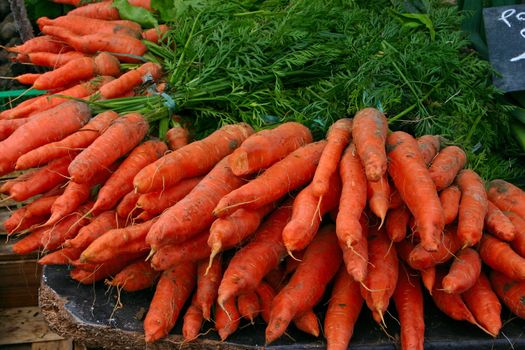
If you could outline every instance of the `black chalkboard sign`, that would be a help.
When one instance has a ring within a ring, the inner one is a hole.
[[[506,92],[518,91],[525,90],[525,5],[512,5],[499,7],[485,8],[483,14],[487,41],[489,52],[490,62],[497,73],[494,77],[494,83],[496,87]]]

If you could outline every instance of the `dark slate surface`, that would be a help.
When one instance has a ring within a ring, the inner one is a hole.
[[[133,333],[142,333],[142,323],[141,319],[147,310],[149,302],[153,294],[153,290],[130,293],[123,292],[119,298],[124,307],[116,310],[116,290],[110,289],[102,283],[91,286],[81,285],[68,277],[68,268],[64,266],[44,266],[42,283],[64,299],[66,311],[72,315],[75,322],[82,323],[83,327],[91,327],[109,326]],[[426,307],[426,320],[425,349],[477,349],[525,349],[525,321],[513,317],[504,309],[503,316],[505,325],[502,331],[508,339],[502,335],[494,339],[468,323],[455,321],[445,316],[434,307],[431,301],[427,300]],[[395,338],[389,339],[373,321],[370,312],[364,309],[361,314],[356,326],[350,347],[354,349],[366,349],[389,350],[397,348],[399,327],[391,316],[386,317],[389,334]],[[260,320],[253,326],[246,322],[241,323],[242,330],[235,333],[224,343],[216,343],[229,348],[256,348],[264,345],[264,323]],[[305,335],[291,326],[287,332],[290,337],[285,336],[266,348],[272,349],[313,349],[325,347],[324,341]],[[203,338],[219,341],[218,335],[213,331],[209,331]],[[181,334],[181,322],[178,322],[172,333]],[[212,326],[208,323],[203,333]],[[396,313],[392,306],[389,311]],[[96,343],[96,339],[89,342]]]

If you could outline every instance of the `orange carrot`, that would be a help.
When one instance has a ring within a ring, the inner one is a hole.
[[[392,187],[390,184],[390,186],[392,189],[390,197],[389,205],[389,209],[393,209],[398,208],[403,205],[404,205],[403,198],[402,200],[401,196],[395,187]]]
[[[500,179],[489,182],[487,190],[488,199],[496,205],[501,211],[512,211],[519,215],[523,219],[525,219],[525,192],[514,185],[503,180],[498,180]]]
[[[293,322],[296,328],[302,331],[315,337],[318,337],[320,333],[319,325],[319,321],[316,315],[312,310],[308,310],[294,317]]]
[[[388,307],[389,301],[395,290],[399,273],[398,268],[398,259],[395,247],[391,245],[390,241],[383,230],[378,230],[377,227],[372,227],[369,234],[368,241],[368,259],[370,263],[366,277],[361,285],[361,293],[369,309],[373,312],[374,320],[378,323],[384,322],[383,315]]]
[[[125,218],[127,223],[132,216],[133,218],[136,213],[134,209],[137,209],[137,202],[141,194],[135,192],[132,190],[125,195],[121,200],[116,208],[117,215],[120,217]]]
[[[455,294],[460,294],[471,288],[479,278],[481,271],[481,260],[477,251],[470,248],[465,248],[458,253],[450,268],[449,273],[443,278],[442,283],[443,289],[446,293]]]
[[[292,268],[288,273],[280,264],[267,273],[264,277],[264,281],[270,285],[273,289],[277,291],[281,290],[284,285],[287,281],[286,279],[288,274],[292,274],[296,269],[300,262],[300,261],[294,259],[289,256],[286,258],[287,262],[291,260],[297,263],[295,266],[289,268]],[[304,251],[300,251],[296,259],[302,259],[303,255],[304,255]],[[288,268],[288,263],[287,266]]]
[[[359,283],[355,282],[346,271],[343,266],[339,271],[335,278],[335,282],[333,287],[324,322],[324,330],[327,341],[327,349],[332,350],[342,350],[347,348],[353,333],[354,327],[362,307],[363,299],[360,293]]]
[[[502,307],[497,296],[492,288],[489,280],[485,274],[481,272],[480,276],[473,286],[462,294],[462,298],[465,303],[479,324],[489,332],[492,336],[497,337],[502,326],[501,313]]]
[[[110,230],[118,227],[120,223],[115,212],[113,211],[108,211],[98,215],[88,224],[80,229],[77,235],[73,238],[64,242],[64,247],[79,249],[82,251],[97,238],[106,232]]]
[[[21,45],[16,46],[7,48],[8,51],[16,53],[44,52],[56,53],[60,53],[72,50],[66,45],[62,42],[51,36],[45,35],[41,35],[43,36],[38,36],[26,41]]]
[[[69,265],[72,261],[77,260],[80,256],[82,249],[74,248],[63,248],[58,250],[44,256],[37,261],[41,265]]]
[[[523,219],[519,216],[513,212],[503,212],[509,218],[513,225],[516,229],[516,233],[514,239],[510,243],[515,252],[516,252],[521,256],[525,258],[525,219]]]
[[[431,296],[435,285],[436,275],[436,270],[435,266],[426,269],[420,270],[420,272],[423,284],[430,294]]]
[[[119,272],[112,280],[107,283],[109,285],[120,287],[125,291],[130,292],[136,291],[148,288],[154,285],[161,272],[153,270],[149,262],[142,259],[140,259],[131,263]]]
[[[145,236],[155,221],[154,219],[149,221],[119,229],[113,229],[108,231],[93,241],[83,252],[80,258],[81,262],[100,263],[104,262],[118,255],[131,254],[140,252],[147,253],[150,247],[145,242]]]
[[[128,0],[129,4],[133,6],[141,7],[147,10],[152,10],[151,4],[151,0]]]
[[[417,229],[421,237],[423,247],[429,251],[434,251],[438,249],[439,238],[444,227],[444,215],[435,186],[426,167],[424,160],[419,151],[417,143],[412,136],[404,132],[398,131],[390,134],[387,139],[387,145],[389,161],[388,171],[394,182],[396,187],[407,206],[415,218]]]
[[[119,20],[120,18],[119,12],[117,8],[113,7],[112,2],[108,1],[99,2],[88,4],[84,6],[79,7],[68,12],[68,15],[73,15],[104,20]]]
[[[317,197],[322,197],[329,189],[329,182],[332,175],[336,172],[343,152],[352,138],[352,128],[353,120],[348,118],[344,118],[338,120],[330,126],[326,136],[327,144],[320,158],[318,168],[317,168],[312,181],[312,193]]]
[[[485,229],[489,232],[494,235],[498,238],[505,241],[513,241],[516,234],[516,228],[508,217],[496,206],[490,201],[488,201],[488,210],[484,220]]]
[[[442,207],[444,212],[445,220],[445,225],[451,224],[457,218],[461,196],[461,192],[457,186],[453,185],[441,191],[439,196]]]
[[[17,129],[6,139],[0,142],[0,174],[5,174],[14,170],[16,161],[21,155],[29,151],[47,143],[57,141],[74,132],[81,128],[88,120],[90,116],[89,109],[85,104],[74,101],[66,102],[61,105],[37,114],[28,122]],[[46,128],[47,125],[53,125],[53,128]]]
[[[160,214],[166,209],[174,205],[188,194],[202,179],[202,177],[195,177],[187,179],[181,181],[172,187],[166,189],[166,190],[158,192],[151,192],[140,195],[140,196],[136,204],[140,208],[149,213],[154,214]]]
[[[35,216],[42,216],[51,214],[51,209],[53,204],[60,195],[44,195],[25,206],[26,210],[24,214],[24,218],[27,218]]]
[[[324,215],[338,206],[341,190],[341,182],[339,174],[335,171],[329,180],[328,189],[321,198],[313,194],[313,183],[308,186],[301,191],[294,200],[293,207],[292,217],[282,232],[283,240],[286,247],[289,252],[303,250],[311,242],[318,230]]]
[[[348,274],[356,281],[362,283],[366,277],[368,270],[368,223],[366,217],[362,215],[359,223],[363,233],[362,237],[357,243],[350,247],[340,241],[338,242],[343,253],[343,258]]]
[[[88,54],[93,54],[99,52],[107,52],[118,58],[121,62],[137,62],[137,58],[132,56],[142,56],[147,50],[147,46],[138,39],[131,36],[118,34],[111,35],[95,33],[84,35],[78,35],[67,29],[55,26],[44,26],[41,32],[61,39],[76,50]]]
[[[44,26],[55,26],[63,28],[77,35],[88,35],[93,33],[104,34],[111,36],[116,35],[124,35],[137,38],[140,37],[140,26],[138,31],[135,23],[130,21],[119,21],[116,23],[112,21],[102,20],[94,18],[89,18],[73,14],[69,14],[65,16],[60,16],[53,19],[50,19],[46,17],[39,17],[36,21],[40,29],[45,33]]]
[[[217,330],[222,341],[224,341],[228,336],[232,334],[238,329],[240,322],[240,316],[235,302],[235,298],[231,298],[226,300],[224,304],[220,306],[218,304],[215,308],[215,326]]]
[[[166,244],[161,246],[155,253],[151,261],[152,266],[157,270],[165,270],[182,262],[187,261],[195,261],[208,258],[211,252],[211,249],[207,243],[209,236],[209,231],[207,228],[193,238],[178,244]]]
[[[423,135],[417,139],[418,148],[423,158],[424,162],[427,166],[431,163],[434,158],[438,153],[441,147],[441,141],[439,136],[433,135]]]
[[[14,184],[30,179],[38,170],[39,169],[30,169],[22,174],[16,177],[17,178],[10,179],[4,182],[0,187],[0,193],[5,193],[3,194],[9,193],[9,192]]]
[[[382,226],[385,220],[390,203],[390,187],[386,173],[379,181],[375,182],[367,181],[367,194],[368,204],[371,210],[377,217],[381,219],[380,227]]]
[[[142,168],[158,159],[167,151],[167,146],[163,141],[147,141],[140,145],[134,148],[118,168],[104,184],[98,193],[97,200],[93,208],[94,212],[101,212],[112,208],[124,195],[133,190],[133,178]]]
[[[43,234],[49,228],[45,227],[40,228],[36,229],[15,243],[12,247],[13,252],[20,255],[28,254],[32,252],[37,250],[42,247],[41,243],[41,239]]]
[[[188,308],[183,318],[182,334],[185,341],[190,341],[195,339],[198,337],[203,321],[203,315],[201,310],[196,306],[192,304]]]
[[[254,325],[254,319],[259,315],[260,311],[260,307],[259,300],[257,294],[253,291],[243,293],[239,295],[237,301],[237,305],[240,316],[248,320]]]
[[[153,250],[157,250],[162,244],[179,243],[185,241],[210,226],[214,218],[212,214],[213,208],[224,195],[241,186],[245,181],[233,174],[228,165],[228,157],[225,157],[201,180],[189,194],[173,206],[162,213],[158,221],[152,228],[148,234],[147,241],[151,246]]]
[[[288,325],[294,317],[313,307],[321,298],[328,283],[335,275],[341,264],[342,256],[333,224],[322,227],[312,242],[306,250],[302,261],[288,283],[278,294],[273,300],[269,323],[266,329],[266,343],[270,343],[280,337],[285,331]]]
[[[15,80],[19,83],[25,85],[31,85],[43,74],[35,73],[25,73],[27,74],[22,74],[15,77],[1,77],[0,79],[4,79]]]
[[[5,139],[11,135],[14,131],[24,124],[25,124],[31,119],[27,118],[23,118],[25,119],[4,120],[0,120],[0,141],[4,140]]]
[[[525,279],[525,258],[522,257],[513,250],[508,243],[502,241],[488,234],[484,234],[480,244],[479,253],[483,262],[494,270],[501,272],[513,279]]]
[[[194,298],[194,304],[198,306],[202,312],[204,319],[209,321],[211,318],[211,308],[217,297],[219,285],[222,277],[222,259],[219,257],[213,261],[211,266],[208,268],[207,260],[202,260],[198,263],[197,278],[197,289]]]
[[[400,263],[400,271],[399,276],[393,297],[396,308],[398,312],[401,329],[401,348],[405,349],[424,350],[424,333],[425,329],[424,316],[423,295],[420,283],[418,278],[413,276],[413,272]]]
[[[141,141],[146,134],[148,129],[148,123],[143,116],[137,113],[130,113],[116,119],[108,128],[105,132],[75,158],[68,168],[72,181],[80,183],[88,182],[95,174],[114,163],[117,159],[131,150]]]
[[[387,159],[385,149],[385,143],[387,136],[387,120],[384,114],[373,108],[366,108],[361,110],[354,116],[352,132],[353,141],[356,147],[357,153],[363,164],[366,174],[367,180],[372,182],[379,181],[387,171]]]
[[[386,231],[389,238],[394,242],[399,242],[406,238],[407,226],[409,222],[410,216],[410,211],[403,205],[399,207],[391,210],[388,213],[386,221]]]
[[[419,243],[410,253],[408,263],[413,269],[421,270],[429,268],[448,261],[461,247],[461,243],[456,235],[456,228],[454,227],[447,226],[444,232],[440,243],[437,250],[433,252],[427,252]]]
[[[166,36],[166,34],[169,30],[170,29],[167,25],[163,24],[162,24],[157,27],[146,30],[142,32],[142,38],[145,40],[150,41],[157,44],[163,41]]]
[[[86,55],[80,52],[74,51],[68,51],[60,53],[42,52],[36,52],[24,53],[17,55],[17,61],[25,63],[30,63],[35,65],[40,66],[55,68],[63,66],[73,60],[80,58],[86,57]],[[31,84],[42,74],[37,74],[34,78],[32,82],[27,84]]]
[[[171,128],[167,131],[166,136],[166,142],[168,143],[170,150],[174,151],[185,146],[189,143],[190,137],[189,131],[187,129],[179,126]]]
[[[131,255],[129,256],[122,256],[117,259],[114,259],[107,263],[95,264],[91,266],[89,270],[85,270],[78,268],[73,269],[70,273],[70,277],[79,282],[86,285],[92,284],[98,281],[103,280],[118,273],[124,268],[133,260],[137,259],[137,255]]]
[[[339,211],[336,222],[337,228],[337,234],[340,241],[344,243],[349,247],[359,241],[362,237],[362,230],[359,221],[362,213],[365,208],[367,199],[367,188],[366,184],[367,180],[365,174],[361,161],[356,150],[356,146],[352,143],[345,151],[341,159],[340,168],[340,172],[342,183],[342,188],[339,206]]]
[[[162,68],[157,63],[149,62],[138,67],[123,74],[118,78],[100,88],[99,92],[102,98],[109,99],[121,96],[124,93],[131,90],[135,87],[143,82],[146,77],[149,77],[156,81],[161,76],[162,72]]]
[[[89,223],[90,219],[83,215],[88,212],[92,204],[86,204],[81,207],[75,212],[70,214],[44,232],[41,239],[41,244],[45,250],[53,250],[58,248],[68,239],[74,238],[81,228]]]
[[[517,281],[497,271],[492,271],[490,278],[492,286],[496,293],[506,306],[510,309],[512,313],[525,320],[525,306],[523,301],[525,300],[525,281]]]
[[[233,173],[237,176],[252,174],[264,169],[281,160],[300,147],[312,142],[312,136],[310,130],[303,125],[295,122],[288,122],[278,126],[274,129],[262,130],[250,136],[234,151],[229,159],[229,165]]]
[[[253,133],[253,129],[248,125],[243,123],[232,125],[227,125],[216,131],[204,139],[191,143],[161,158],[138,173],[134,180],[134,186],[139,193],[144,193],[163,190],[172,186],[183,179],[204,175],[208,173],[216,164],[241,144],[247,137]]]
[[[291,217],[292,211],[290,200],[283,204],[270,215],[263,223],[249,243],[238,251],[233,257],[229,263],[219,287],[218,296],[218,303],[222,304],[228,299],[237,295],[244,290],[253,290],[260,284],[265,275],[278,265],[280,261],[286,254],[286,249],[283,242],[281,232]]]
[[[28,217],[24,217],[27,211],[27,207],[21,207],[12,213],[10,217],[3,222],[6,231],[8,235],[12,235],[16,232],[21,232],[31,228],[36,225],[43,224],[48,217],[48,215],[40,215]]]
[[[451,185],[459,171],[463,168],[467,160],[467,157],[464,151],[460,148],[456,146],[447,146],[441,150],[433,160],[429,170],[430,175],[435,184],[438,191],[440,191]]]
[[[261,315],[264,321],[268,323],[270,319],[271,308],[273,300],[275,296],[275,291],[270,285],[263,281],[259,284],[255,290],[259,298],[260,303],[261,307]]]
[[[457,235],[463,246],[472,246],[478,243],[481,238],[484,224],[484,219],[488,210],[488,202],[483,181],[474,171],[467,169],[461,171],[456,178],[457,184],[462,193],[458,214],[458,222]]]

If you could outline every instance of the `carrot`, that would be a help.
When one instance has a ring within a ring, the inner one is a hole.
[[[15,243],[12,247],[13,252],[20,255],[28,254],[32,252],[37,250],[42,247],[41,243],[41,239],[43,234],[49,228],[45,227],[41,227],[32,231],[32,232],[25,236],[20,240]]]
[[[39,17],[36,21],[40,29],[45,33],[44,26],[54,26],[61,27],[77,35],[88,35],[93,33],[111,35],[125,35],[137,38],[140,37],[140,25],[137,31],[136,23],[129,21],[119,21],[116,23],[112,21],[102,20],[94,18],[90,18],[73,14],[69,14],[65,16],[60,16],[53,19],[50,19],[46,17]]]
[[[137,113],[130,113],[118,118],[109,126],[105,132],[75,158],[68,168],[72,181],[80,183],[88,182],[95,174],[114,163],[117,159],[131,150],[141,141],[146,134],[148,129],[148,123],[143,116]]]
[[[230,298],[224,302],[224,304],[220,306],[218,304],[215,308],[215,327],[217,330],[222,341],[224,341],[228,336],[232,334],[238,329],[240,322],[240,316],[235,302],[235,298]]]
[[[160,272],[153,270],[149,262],[142,259],[133,262],[120,271],[112,280],[107,283],[109,285],[120,287],[125,291],[130,292],[141,290],[153,286],[160,274]]]
[[[91,205],[87,204],[81,207],[75,212],[70,214],[44,232],[41,239],[41,244],[45,250],[53,250],[58,248],[68,239],[75,237],[81,228],[89,223],[90,219],[84,216],[90,209]]]
[[[513,241],[516,234],[516,228],[508,217],[496,206],[490,201],[488,201],[488,210],[484,220],[484,225],[486,230],[500,239],[506,241]]]
[[[424,333],[425,329],[424,316],[423,295],[420,283],[417,277],[412,276],[413,271],[407,269],[400,263],[400,271],[398,281],[394,291],[393,298],[399,318],[401,329],[401,349],[424,349]]]
[[[513,212],[505,212],[504,214],[509,218],[516,230],[516,233],[514,238],[510,243],[515,252],[516,252],[521,256],[525,258],[525,220]]]
[[[318,197],[322,197],[329,189],[329,182],[332,175],[336,172],[343,152],[350,141],[352,136],[352,128],[353,120],[348,118],[342,118],[333,123],[326,134],[327,144],[320,158],[318,168],[317,168],[312,181],[312,193]]]
[[[357,243],[350,247],[340,241],[338,242],[343,253],[343,258],[348,274],[356,281],[362,283],[366,277],[368,270],[368,223],[365,216],[361,215],[360,223],[363,235],[362,237]]]
[[[22,201],[52,189],[66,182],[68,173],[67,169],[72,160],[73,155],[56,159],[52,161],[47,165],[36,171],[29,179],[13,184],[9,192],[11,197],[17,201]]]
[[[366,108],[359,111],[354,117],[353,122],[352,133],[353,141],[356,147],[357,153],[363,164],[368,181],[374,182],[380,180],[387,170],[387,161],[385,149],[385,143],[387,135],[387,120],[384,114],[373,108]]]
[[[99,52],[107,52],[122,61],[132,63],[137,62],[137,58],[132,56],[141,56],[147,51],[147,47],[138,39],[128,35],[115,34],[111,35],[95,33],[84,35],[78,35],[66,28],[54,26],[45,26],[41,29],[43,33],[54,36],[64,41],[76,50],[88,54],[93,54]]]
[[[203,318],[209,321],[211,318],[211,308],[217,297],[218,289],[222,276],[222,260],[220,257],[214,260],[210,268],[208,268],[207,260],[202,260],[198,262],[197,273],[197,288],[194,296],[194,300],[193,304],[197,306],[202,312]]]
[[[166,244],[161,246],[155,253],[151,261],[152,266],[157,270],[165,270],[175,265],[185,261],[195,261],[210,258],[211,250],[207,243],[209,236],[209,229],[204,230],[193,238],[178,244]]]
[[[268,323],[270,319],[271,308],[273,300],[275,296],[275,291],[270,285],[263,281],[256,287],[255,291],[258,295],[261,307],[261,316],[266,323]]]
[[[62,42],[51,36],[47,35],[41,35],[43,36],[38,36],[26,41],[22,44],[14,47],[6,48],[9,52],[20,53],[43,52],[56,53],[60,53],[72,50],[66,45]]]
[[[480,276],[473,286],[462,294],[462,299],[479,324],[484,328],[494,337],[498,335],[502,326],[501,313],[502,308],[497,296],[492,288],[489,280],[485,274],[481,272]]]
[[[102,2],[98,2],[89,4],[70,10],[66,15],[84,16],[82,17],[93,18],[103,20],[119,20],[120,18],[119,11],[114,7],[110,1],[106,1]]]
[[[132,255],[128,256],[122,256],[118,259],[111,260],[111,261],[106,263],[96,264],[89,270],[84,270],[77,268],[73,269],[70,273],[70,277],[79,282],[86,285],[92,284],[105,279],[118,273],[129,264],[131,260],[137,259],[137,255]]]
[[[55,68],[63,66],[73,60],[80,58],[86,57],[86,55],[80,52],[74,51],[68,51],[60,53],[42,52],[33,52],[18,54],[17,57],[17,61],[25,63],[30,63],[35,65],[40,66]],[[37,74],[31,82],[26,84],[33,84],[35,80],[41,76],[41,74]]]
[[[313,138],[309,129],[303,125],[295,122],[288,122],[280,125],[273,129],[262,130],[250,136],[234,151],[229,159],[229,165],[233,173],[237,176],[252,174],[264,169],[281,160],[289,154],[299,148],[311,142]]]
[[[418,148],[423,158],[424,162],[427,166],[429,165],[440,150],[441,146],[441,141],[439,136],[433,135],[423,135],[417,139]]]
[[[142,144],[134,148],[118,168],[104,184],[98,193],[97,200],[93,208],[94,212],[101,212],[112,208],[124,195],[133,190],[133,178],[142,168],[160,158],[167,150],[166,144],[160,141],[147,141]]]
[[[488,234],[484,234],[479,247],[479,253],[483,262],[494,270],[501,272],[513,279],[518,279],[520,280],[525,279],[525,259],[515,252],[508,243],[502,241]]]
[[[31,85],[43,74],[35,73],[25,73],[27,74],[22,74],[15,77],[0,77],[0,79],[4,79],[15,80],[19,83],[25,85]]]
[[[112,229],[117,228],[122,224],[114,211],[108,211],[98,215],[87,225],[81,228],[77,236],[71,239],[64,242],[64,246],[83,250],[97,238],[106,232]]]
[[[63,248],[58,250],[44,256],[37,261],[41,265],[66,265],[70,264],[73,260],[77,260],[82,252],[82,249],[74,248]]]
[[[430,294],[431,296],[435,285],[436,275],[436,270],[435,266],[426,269],[420,270],[421,277],[423,284]]]
[[[316,315],[312,310],[308,310],[294,317],[293,322],[296,328],[302,331],[315,337],[318,337],[320,333],[319,325],[319,321]]]
[[[31,119],[27,118],[23,118],[25,119],[4,120],[0,120],[0,141],[4,140],[5,139],[11,135],[14,131],[24,124],[25,124]]]
[[[390,184],[390,186],[392,189],[390,197],[389,208],[390,209],[394,209],[398,208],[403,205],[404,205],[403,198],[402,200],[401,196],[395,187],[392,187]]]
[[[323,295],[326,286],[336,273],[342,261],[342,254],[339,248],[334,225],[327,225],[322,227],[312,242],[306,250],[302,261],[288,283],[278,294],[273,300],[269,323],[266,329],[266,343],[270,343],[282,335],[290,322],[296,316],[313,307]]]
[[[338,207],[341,190],[341,180],[339,174],[335,171],[329,180],[328,189],[321,198],[313,194],[313,183],[308,186],[301,191],[294,200],[293,207],[292,217],[282,232],[283,240],[286,247],[289,252],[303,250],[310,243],[317,232],[324,214]]]
[[[444,212],[445,220],[445,225],[451,224],[457,218],[461,196],[461,192],[457,186],[453,185],[442,190],[439,196],[442,207]]]
[[[26,230],[29,230],[38,225],[44,224],[48,217],[48,215],[44,215],[34,216],[27,218],[23,217],[26,211],[24,206],[13,213],[9,218],[4,221],[4,226],[8,235],[12,235],[16,232],[22,232]]]
[[[33,88],[43,90],[58,88],[75,82],[92,78],[99,75],[102,76],[118,76],[120,73],[120,68],[118,60],[113,56],[107,53],[102,52],[93,58],[91,57],[84,57],[73,60],[60,67],[41,75],[33,84]]]
[[[443,289],[446,293],[455,294],[460,294],[471,288],[479,278],[481,271],[481,260],[477,251],[470,248],[465,248],[459,252],[456,258],[453,262],[447,275],[442,280]]]
[[[374,320],[378,323],[384,322],[383,314],[387,309],[391,298],[395,290],[399,273],[398,268],[398,259],[395,247],[391,245],[386,233],[382,230],[378,230],[376,227],[372,227],[368,239],[368,259],[370,263],[366,277],[361,285],[361,293],[369,309],[373,312]]]
[[[135,192],[132,190],[125,195],[121,200],[117,206],[116,209],[117,214],[119,217],[126,218],[126,222],[128,222],[130,218],[136,214],[135,210],[137,209],[137,202],[140,197],[140,194]]]
[[[160,192],[151,192],[140,195],[136,204],[140,208],[149,213],[154,214],[159,214],[179,201],[187,195],[202,179],[202,177],[193,177],[195,178],[184,179],[172,187]]]
[[[440,243],[437,250],[433,252],[427,252],[419,243],[410,253],[408,263],[413,269],[421,270],[429,268],[448,261],[461,247],[461,243],[456,235],[456,227],[452,226],[447,226],[444,232]]]
[[[435,184],[438,191],[440,191],[448,187],[453,183],[454,179],[458,173],[464,166],[467,160],[467,157],[464,151],[460,148],[456,146],[447,146],[441,150],[433,160],[429,170],[430,175]]]
[[[339,271],[335,278],[335,282],[333,287],[324,322],[324,331],[327,342],[327,349],[332,350],[342,350],[347,348],[353,333],[354,327],[362,307],[363,299],[360,293],[359,283],[355,282],[347,272],[343,266]]]
[[[16,161],[21,155],[29,151],[47,143],[57,141],[74,132],[81,128],[88,120],[90,116],[89,109],[85,104],[74,101],[66,102],[61,105],[37,114],[28,122],[17,129],[6,139],[0,143],[0,174],[5,174],[14,170]],[[47,125],[53,125],[53,128],[46,128]]]
[[[146,222],[118,229],[113,229],[108,231],[93,241],[83,252],[80,258],[81,262],[100,263],[104,262],[118,255],[128,254],[140,252],[146,253],[149,249],[148,245],[144,241],[146,234],[156,220],[151,220]]]
[[[20,175],[15,178],[7,180],[0,186],[0,193],[4,193],[5,194],[9,193],[9,192],[14,184],[25,181],[31,178],[38,170],[39,169],[31,169],[29,170],[24,172]]]
[[[492,286],[499,297],[512,313],[525,320],[525,281],[517,281],[497,271],[492,271],[490,278]]]
[[[368,204],[371,210],[377,217],[381,219],[381,223],[380,226],[382,226],[384,222],[389,208],[390,200],[390,187],[386,173],[379,181],[375,182],[367,181],[367,194]]]
[[[26,210],[25,215],[24,213],[24,218],[27,218],[35,216],[42,216],[51,214],[51,209],[53,204],[60,195],[44,195],[30,203],[25,206]]]
[[[273,289],[277,291],[281,290],[284,285],[287,281],[287,275],[291,275],[296,269],[300,262],[300,260],[296,260],[288,256],[286,259],[287,263],[286,265],[288,268],[288,262],[291,260],[297,263],[289,272],[284,268],[280,265],[278,265],[270,271],[264,276],[264,281],[270,285]],[[300,251],[296,259],[301,259],[304,254],[304,251]]]
[[[240,294],[237,299],[237,305],[240,316],[248,320],[254,325],[254,319],[259,315],[260,311],[260,307],[259,300],[257,294],[253,291]]]
[[[275,201],[282,197],[287,193],[303,185],[311,179],[313,175],[323,149],[326,143],[324,140],[319,142],[311,143],[299,148],[284,158],[267,169],[264,173],[240,188],[229,193],[222,198],[213,211],[214,216],[222,217],[230,214],[234,211],[241,208],[252,209],[258,208]],[[289,169],[294,169],[294,172],[290,172]],[[267,190],[272,188],[272,192]]]
[[[119,77],[111,82],[101,87],[99,91],[101,98],[109,99],[121,96],[124,92],[131,91],[135,87],[143,82],[146,77],[152,78],[153,80],[157,80],[162,74],[162,68],[157,63],[149,62],[138,67],[123,74]]]
[[[249,243],[238,251],[233,257],[229,263],[219,287],[218,294],[218,303],[222,304],[228,299],[237,295],[244,290],[251,290],[256,289],[261,282],[265,275],[278,265],[281,259],[286,256],[286,249],[283,242],[281,233],[291,216],[292,210],[290,201],[287,201],[274,211],[263,223]]]
[[[189,143],[190,137],[189,131],[187,129],[180,126],[171,128],[167,131],[166,136],[166,141],[170,149],[170,150],[174,151],[179,149],[185,146]]]
[[[525,219],[525,193],[521,189],[506,181],[497,179],[490,182],[487,187],[487,193],[488,199],[496,205],[501,211],[512,211],[519,215],[523,219]]]
[[[166,36],[166,34],[169,30],[170,29],[167,25],[163,24],[162,24],[157,27],[146,30],[142,32],[142,38],[145,40],[150,41],[157,44],[163,41]]]
[[[399,242],[406,238],[407,226],[409,222],[410,216],[410,212],[407,207],[403,205],[399,207],[391,210],[388,213],[386,221],[386,230],[387,234],[391,241],[395,242]]]
[[[478,243],[481,238],[484,224],[484,219],[488,210],[488,202],[482,178],[472,170],[467,169],[461,171],[456,178],[456,182],[462,193],[458,214],[458,224],[457,235],[463,246],[472,246]]]
[[[275,208],[274,202],[260,208],[252,210],[242,209],[237,210],[229,216],[216,219],[212,224],[210,228],[210,235],[207,242],[211,249],[210,259],[210,264],[218,253],[227,249],[234,247],[239,244],[255,232],[266,215]]]
[[[182,179],[205,175],[221,160],[229,154],[243,142],[247,137],[253,133],[253,129],[248,125],[244,123],[227,125],[216,131],[204,139],[191,143],[165,156],[148,166],[138,173],[134,180],[134,186],[139,193],[144,193],[163,190],[172,186],[177,183]]]
[[[203,315],[201,309],[194,305],[192,303],[188,308],[183,318],[182,334],[185,341],[191,341],[196,339],[199,335],[200,330],[202,326],[203,320]]]
[[[336,219],[337,233],[339,240],[344,243],[349,247],[354,244],[362,238],[362,230],[359,221],[362,213],[366,206],[367,196],[366,176],[360,159],[356,150],[356,146],[352,143],[345,151],[341,159],[340,168],[340,172],[342,183],[342,188],[339,206],[339,212]]]
[[[423,247],[429,251],[434,251],[438,249],[439,238],[444,227],[444,215],[435,186],[426,167],[424,160],[419,151],[417,143],[412,136],[404,132],[398,131],[390,134],[387,139],[387,145],[389,161],[388,171],[394,182],[396,187],[407,206],[415,218],[417,229],[421,237]]]
[[[8,234],[14,233],[24,218],[27,208],[23,206],[12,212],[10,216],[3,222],[3,225],[5,229]]]

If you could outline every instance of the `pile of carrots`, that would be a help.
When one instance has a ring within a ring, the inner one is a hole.
[[[163,76],[159,65],[149,62],[123,73],[121,62],[134,62],[146,52],[142,40],[158,40],[165,28],[143,31],[133,22],[121,20],[109,1],[82,6],[55,20],[43,18],[37,21],[44,35],[12,49],[18,60],[54,68],[50,72],[18,78],[36,88],[49,90],[49,95],[30,99],[0,114],[0,175],[26,169],[23,174],[0,185],[0,192],[17,201],[29,202],[13,212],[3,224],[10,237],[18,237],[12,249],[19,254],[41,251],[41,265],[71,264],[70,278],[88,285],[100,280],[127,292],[155,287],[155,293],[144,321],[145,341],[149,343],[166,337],[182,316],[184,340],[197,340],[204,320],[213,320],[222,341],[238,330],[241,317],[252,321],[260,315],[267,324],[266,340],[269,344],[283,335],[290,324],[316,337],[322,333],[314,309],[328,289],[332,293],[326,309],[323,332],[329,349],[347,349],[363,303],[371,310],[374,319],[380,326],[392,298],[401,323],[401,348],[424,349],[423,289],[427,289],[438,308],[453,319],[470,322],[495,338],[502,328],[500,299],[515,315],[525,319],[525,192],[501,179],[485,183],[474,171],[464,168],[468,160],[462,148],[446,145],[438,136],[426,135],[417,139],[402,131],[389,132],[386,116],[372,107],[360,111],[352,118],[339,119],[330,127],[324,140],[314,142],[310,129],[292,121],[258,133],[245,123],[224,126],[203,139],[191,142],[189,130],[179,127],[169,129],[165,142],[148,137],[149,123],[139,112],[120,115],[110,110],[96,115],[82,99],[97,98],[110,99],[134,94],[145,76],[157,81]],[[149,9],[148,1],[129,1]]]

